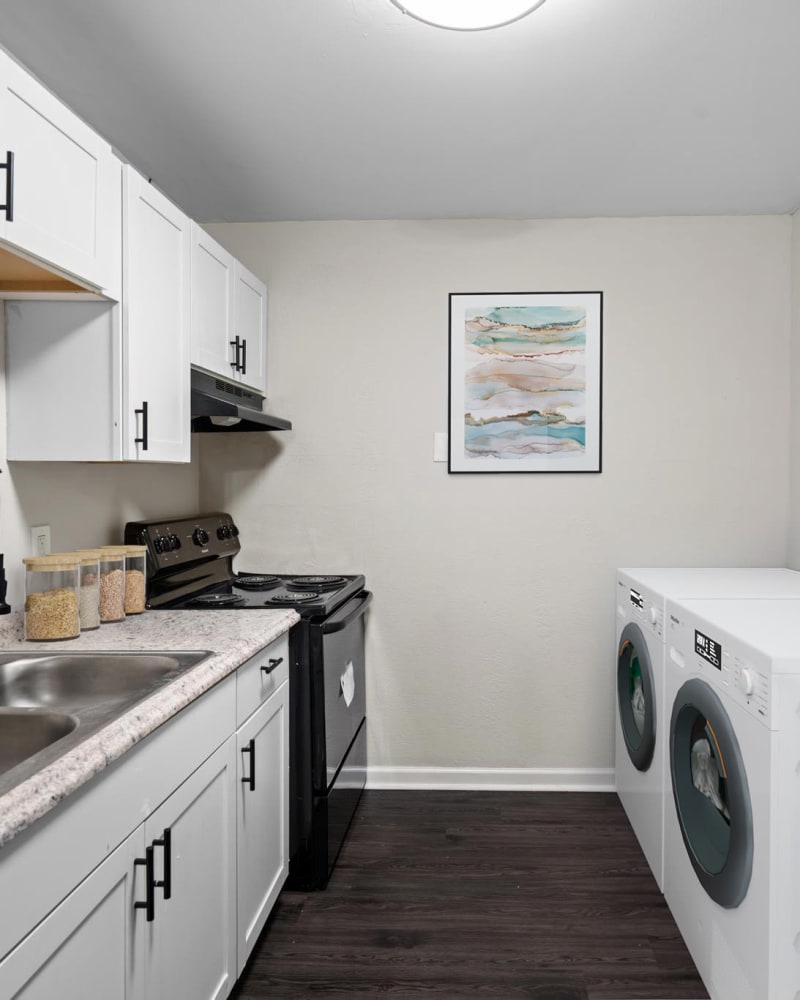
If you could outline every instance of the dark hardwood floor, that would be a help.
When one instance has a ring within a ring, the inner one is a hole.
[[[602,793],[366,792],[327,889],[314,893],[283,892],[233,996],[236,1000],[322,997],[463,998],[482,997],[539,1000],[684,1000],[708,997],[615,795]]]

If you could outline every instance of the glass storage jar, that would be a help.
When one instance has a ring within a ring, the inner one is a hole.
[[[125,618],[125,547],[114,546],[99,548],[99,567],[100,571],[99,590],[99,615],[101,624],[120,621]]]
[[[91,630],[100,627],[99,601],[100,583],[100,573],[99,569],[100,551],[96,549],[81,549],[74,552],[80,559],[80,579],[79,614],[81,631]]]
[[[24,615],[24,636],[26,640],[37,641],[59,640],[77,637],[80,631],[79,616],[79,561],[77,557],[64,555],[26,558],[22,560],[26,568],[26,593]]]
[[[145,565],[147,546],[143,545],[128,545],[126,550],[125,599],[125,615],[141,614],[145,610],[146,594],[146,584]]]

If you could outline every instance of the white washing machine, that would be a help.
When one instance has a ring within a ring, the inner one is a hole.
[[[800,600],[707,600],[666,602],[665,691],[668,722],[668,761],[669,789],[665,797],[665,899],[713,1000],[800,1000],[800,680]]]
[[[664,710],[664,611],[667,598],[784,599],[800,598],[800,572],[782,568],[637,568],[617,570],[616,603],[616,643],[617,653],[615,747],[615,771],[617,792],[660,890],[664,892],[664,803],[666,783],[666,741],[663,736],[668,718]]]

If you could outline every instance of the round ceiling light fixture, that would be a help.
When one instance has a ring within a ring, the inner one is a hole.
[[[545,0],[471,0],[390,0],[402,12],[430,25],[456,30],[469,31],[483,30],[503,26],[524,17],[543,4]]]

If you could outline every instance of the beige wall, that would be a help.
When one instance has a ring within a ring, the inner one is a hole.
[[[24,574],[21,559],[30,554],[30,527],[50,523],[53,549],[65,550],[102,543],[110,544],[121,541],[125,522],[132,519],[172,514],[196,509],[198,502],[198,462],[177,466],[156,465],[6,462],[6,420],[3,319],[4,311],[0,302],[0,474],[0,550],[4,555],[9,586],[7,600],[16,611],[21,608],[24,590]],[[76,391],[87,391],[85,386],[76,386]]]
[[[295,421],[289,434],[210,436],[202,441],[200,491],[202,506],[232,510],[246,540],[238,568],[365,573],[376,598],[369,626],[370,762],[386,768],[610,768],[613,764],[613,570],[620,565],[785,565],[789,524],[789,366],[791,219],[770,217],[519,222],[386,222],[219,225],[208,229],[268,283],[270,292],[271,409]],[[603,471],[601,475],[452,475],[432,461],[433,433],[446,427],[448,291],[602,290],[605,294]]]
[[[790,467],[791,474],[789,540],[787,566],[800,570],[800,211],[792,217],[791,269],[792,303],[791,345],[792,350],[791,375],[792,380],[791,403]]]

